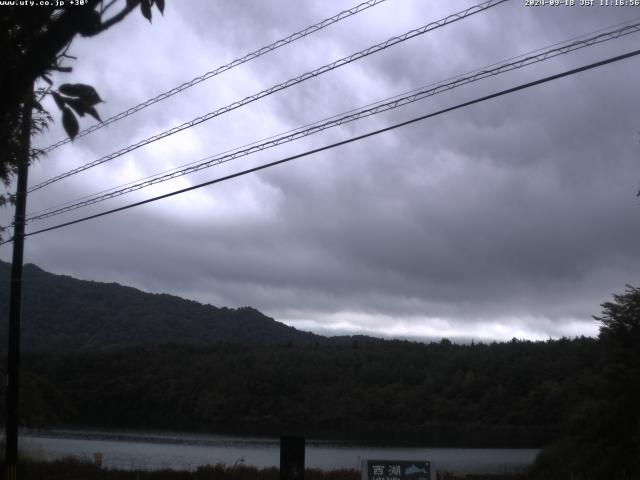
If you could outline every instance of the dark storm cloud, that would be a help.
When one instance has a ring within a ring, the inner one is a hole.
[[[220,305],[252,305],[297,326],[335,333],[366,332],[407,337],[436,336],[499,338],[594,334],[591,318],[610,294],[637,280],[640,263],[634,249],[639,235],[638,170],[637,60],[632,60],[491,101],[360,142],[187,195],[29,239],[28,260],[51,270],[94,280],[116,281],[156,292],[168,292]],[[278,94],[168,139],[32,197],[31,206],[35,209],[140,177],[531,50],[631,18],[633,10],[570,7],[532,9],[513,1]],[[78,45],[78,75],[101,87],[111,114],[353,4],[349,2],[177,2],[150,28],[140,19],[129,19],[116,34]],[[473,2],[389,2],[195,88],[59,151],[33,170],[34,182],[101,155],[372,44],[469,6]],[[405,108],[288,145],[163,186],[136,198],[157,194],[354,135],[630,49],[637,38],[632,36],[573,56],[480,82]],[[123,36],[130,34],[137,47],[127,49]],[[104,46],[105,61],[90,55]],[[125,203],[119,199],[91,211]],[[41,142],[46,144],[60,134],[59,129]]]

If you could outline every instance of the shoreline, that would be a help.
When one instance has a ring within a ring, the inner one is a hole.
[[[261,469],[242,465],[229,467],[221,464],[201,466],[194,470],[178,470],[168,469],[151,471],[142,469],[132,470],[111,469],[97,466],[90,462],[83,462],[73,459],[63,459],[50,462],[38,460],[32,460],[19,462],[18,473],[21,479],[28,480],[57,480],[69,477],[87,480],[202,480],[206,479],[217,480],[279,480],[279,469],[275,467]],[[508,474],[466,474],[458,475],[445,471],[432,471],[432,480],[527,480],[526,476],[520,473]],[[342,469],[326,470],[307,468],[305,472],[305,480],[361,480],[361,473],[354,469]]]
[[[95,453],[102,453],[105,467],[131,471],[141,468],[147,470],[159,470],[166,468],[191,471],[205,465],[239,464],[254,468],[271,468],[279,465],[279,439],[193,435],[187,434],[131,431],[117,432],[65,430],[29,431],[23,430],[21,434],[21,450],[29,453],[36,458],[52,461],[71,456],[81,461],[92,461]],[[306,446],[306,467],[325,470],[344,469],[358,469],[362,459],[385,458],[400,460],[430,460],[434,468],[461,473],[510,473],[522,471],[533,463],[539,449],[452,448],[438,447],[364,446],[334,442],[308,440]]]

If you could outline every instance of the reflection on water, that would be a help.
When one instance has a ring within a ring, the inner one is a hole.
[[[115,433],[80,431],[56,431],[38,432],[28,431],[21,435],[21,447],[41,458],[49,460],[70,456],[91,461],[95,452],[103,453],[103,466],[107,468],[141,469],[152,470],[164,468],[194,470],[199,466],[219,463],[228,465],[241,464],[259,467],[279,466],[279,439],[184,434]],[[333,442],[307,440],[306,467],[328,470],[342,468],[359,469],[360,459],[431,460],[434,469],[465,473],[479,473],[510,472],[526,468],[534,459],[539,449],[491,449],[372,447]]]

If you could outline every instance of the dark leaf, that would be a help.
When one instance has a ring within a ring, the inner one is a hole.
[[[81,99],[74,98],[72,99],[67,99],[66,101],[67,105],[73,109],[80,117],[83,117],[89,108],[90,107],[83,103]]]
[[[70,96],[74,97],[78,97],[80,96],[89,89],[93,88],[88,85],[82,84],[62,84],[59,88],[60,93]]]
[[[102,100],[95,89],[92,86],[83,84],[64,84],[59,87],[60,94],[61,93],[68,96],[81,98],[83,102],[89,106],[92,106],[98,103],[102,102]]]
[[[89,107],[88,109],[87,107],[86,113],[87,113],[100,122],[102,122],[101,118],[100,118],[98,113],[95,107]]]
[[[79,125],[77,120],[71,109],[67,107],[63,111],[62,120],[63,126],[65,130],[69,137],[73,140],[77,134],[79,130]]]
[[[80,34],[84,36],[88,36],[93,35],[98,31],[101,26],[101,16],[99,12],[95,10],[89,9],[84,9],[85,13],[82,17],[77,29]]]
[[[129,8],[133,8],[139,4],[140,0],[127,0],[126,3],[127,7]]]
[[[35,100],[34,101],[34,106],[38,112],[43,113],[41,112],[45,112],[44,108],[43,107],[39,101]]]
[[[60,95],[56,92],[51,92],[52,95],[55,102],[59,109],[63,110],[65,106],[65,101],[61,95]]]
[[[141,5],[141,11],[144,17],[150,22],[151,22],[152,15],[151,10],[151,5],[149,0],[141,0],[140,7]]]
[[[165,0],[155,0],[155,4],[157,5],[158,9],[161,13],[162,15],[164,12],[165,4]]]
[[[50,79],[48,75],[43,74],[41,76],[45,82],[46,82],[50,85],[54,84],[53,83],[51,79]]]

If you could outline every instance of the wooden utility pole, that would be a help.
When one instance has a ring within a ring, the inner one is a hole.
[[[20,154],[17,176],[17,181],[13,241],[13,251],[10,292],[8,346],[5,437],[5,448],[6,480],[17,480],[18,447],[19,383],[20,333],[23,261],[26,205],[29,161],[33,96],[33,92],[31,88],[23,101],[21,120],[19,156]]]

